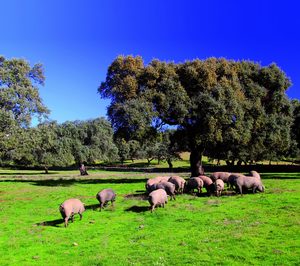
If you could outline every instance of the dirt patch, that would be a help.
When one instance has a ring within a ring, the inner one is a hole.
[[[233,220],[225,219],[223,222],[224,225],[227,226],[225,225],[237,224],[241,224],[242,222],[242,220]]]
[[[230,190],[227,190],[222,192],[222,196],[235,196],[238,194],[234,191]]]
[[[205,203],[208,205],[219,205],[221,202],[218,200],[209,200]]]

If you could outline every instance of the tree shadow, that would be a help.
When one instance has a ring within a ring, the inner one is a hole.
[[[82,184],[105,184],[109,183],[118,184],[127,183],[125,184],[138,183],[146,183],[147,179],[145,178],[136,179],[124,178],[117,179],[113,178],[109,178],[111,179],[96,179],[80,180],[76,181]]]
[[[125,211],[130,212],[140,213],[144,212],[149,211],[149,206],[139,206],[135,205],[130,207],[126,209],[125,210]]]
[[[42,180],[34,181],[33,180],[32,185],[39,186],[46,186],[53,187],[58,186],[67,187],[72,185],[77,181],[73,179],[71,180],[57,179],[59,180]]]
[[[19,172],[1,172],[0,175],[3,176],[38,176],[51,175],[55,175],[56,173],[56,175],[59,173],[49,171],[47,174],[44,172],[29,173]]]
[[[47,226],[60,227],[57,225],[64,223],[64,220],[62,219],[55,219],[57,220],[46,221],[38,223],[37,223],[34,225],[41,226]]]
[[[113,179],[114,178],[106,179],[83,179],[79,180],[75,179],[66,179],[61,178],[57,179],[48,179],[42,180],[28,179],[24,180],[24,179],[2,180],[0,178],[0,182],[25,182],[30,183],[35,186],[48,186],[50,187],[61,186],[65,187],[73,185],[74,183],[81,184],[121,184],[142,183],[146,183],[146,179],[143,178],[139,179],[131,179],[127,178]]]

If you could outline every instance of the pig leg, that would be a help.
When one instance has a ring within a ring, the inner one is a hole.
[[[151,207],[151,213],[154,211],[155,205],[154,203]]]
[[[237,185],[238,187],[238,189],[241,195],[243,195],[242,186],[241,185]]]
[[[68,225],[68,221],[69,217],[65,217],[64,222],[66,228]]]
[[[81,221],[82,219],[82,213],[79,213],[80,219]]]

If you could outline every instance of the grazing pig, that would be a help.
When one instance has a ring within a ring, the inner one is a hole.
[[[206,189],[208,194],[209,195],[214,192],[214,185],[212,180],[210,180],[212,179],[208,177],[203,175],[199,175],[201,176],[197,176],[201,179],[202,179],[203,183],[203,185]]]
[[[156,206],[160,206],[164,207],[164,206],[168,201],[167,194],[165,190],[163,189],[159,189],[152,191],[149,195],[148,200],[151,206],[151,212],[153,212],[153,211]]]
[[[148,192],[151,192],[150,187],[160,182],[167,181],[169,180],[170,176],[159,176],[157,177],[148,179],[146,184],[145,187]]]
[[[214,184],[215,186],[216,197],[217,195],[218,197],[221,196],[222,192],[224,189],[224,183],[222,179],[217,179]]]
[[[210,177],[214,183],[217,179],[221,179],[225,184],[226,182],[228,187],[228,179],[231,174],[232,173],[226,172],[215,172],[211,174]]]
[[[69,199],[65,201],[60,205],[59,210],[64,220],[65,226],[66,227],[68,226],[68,222],[69,218],[71,218],[73,223],[74,219],[74,215],[78,213],[80,217],[80,221],[82,218],[82,214],[85,210],[84,205],[79,199]]]
[[[156,189],[164,189],[166,191],[167,195],[169,195],[171,199],[174,199],[175,201],[175,185],[173,183],[169,182],[166,182],[164,181],[154,185],[155,187],[156,185]]]
[[[204,183],[202,179],[198,177],[192,177],[188,179],[185,186],[185,190],[189,193],[194,191],[194,189],[197,189],[199,194],[203,191],[202,190]]]
[[[105,189],[97,193],[96,198],[99,201],[100,205],[100,211],[110,200],[113,207],[113,203],[115,200],[116,196],[115,192],[112,189],[108,188],[110,189]]]
[[[254,194],[257,190],[261,192],[264,192],[264,187],[260,179],[256,177],[251,176],[247,176],[240,174],[234,174],[236,175],[232,175],[232,182],[235,187],[237,192],[239,192],[242,196],[243,192],[243,189],[252,189],[252,191]]]
[[[230,189],[235,190],[236,190],[235,183],[236,185],[236,179],[241,175],[243,174],[235,173],[233,174],[231,174],[228,179],[228,183],[230,187]]]
[[[261,179],[260,174],[258,172],[254,171],[250,171],[250,175],[256,178]]]
[[[178,176],[171,176],[168,181],[174,184],[175,186],[175,188],[177,193],[181,193],[182,194],[184,189],[185,183],[186,182],[182,177]]]

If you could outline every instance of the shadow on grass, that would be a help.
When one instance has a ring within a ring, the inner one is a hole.
[[[95,210],[100,208],[100,205],[98,204],[92,204],[90,205],[86,205],[84,206],[86,210]]]
[[[85,179],[81,180],[71,179],[66,179],[60,178],[62,179],[58,179],[52,180],[54,179],[40,180],[25,179],[1,180],[0,178],[0,182],[26,182],[36,186],[48,186],[50,187],[61,186],[65,187],[73,185],[74,183],[81,184],[120,184],[125,183],[123,184],[138,183],[145,183],[147,179],[130,179],[126,178],[114,179]]]
[[[41,226],[49,226],[58,227],[58,225],[64,223],[64,220],[62,219],[55,219],[57,220],[46,221],[38,223],[37,223],[34,225]]]
[[[125,210],[125,211],[130,212],[140,213],[144,212],[149,211],[149,206],[137,206],[135,205],[130,207],[126,209]]]
[[[48,172],[47,174],[44,172],[29,173],[19,172],[1,172],[0,175],[3,176],[32,176],[49,175],[53,175],[57,174],[55,175],[59,174],[55,172],[50,172],[52,171]]]

